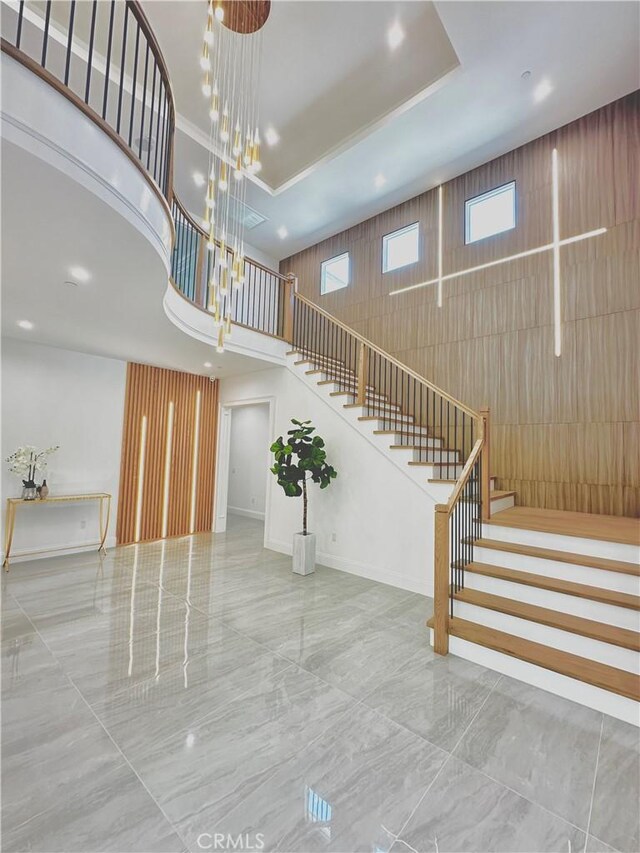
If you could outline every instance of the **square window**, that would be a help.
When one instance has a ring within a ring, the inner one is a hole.
[[[348,252],[322,262],[321,267],[321,295],[330,293],[348,286],[350,282],[350,261]]]
[[[383,274],[419,261],[419,223],[417,222],[383,237]]]
[[[516,202],[515,181],[514,181],[466,201],[465,206],[465,243],[469,244],[515,228],[516,222]]]

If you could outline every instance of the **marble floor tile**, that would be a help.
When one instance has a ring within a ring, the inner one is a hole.
[[[427,629],[420,635],[400,626],[388,622],[382,617],[378,616],[374,619],[363,613],[362,618],[342,632],[332,641],[307,650],[300,660],[302,666],[319,677],[359,699],[370,693],[372,689],[388,678],[416,654],[429,659],[435,656],[430,646]]]
[[[392,846],[393,853],[407,853],[408,849],[421,853],[505,853],[577,853],[584,850],[585,834],[575,827],[451,756],[400,834],[399,840]]]
[[[191,728],[178,724],[172,736],[134,759],[132,763],[139,776],[183,837],[211,831],[217,821],[234,808],[272,775],[285,762],[336,723],[353,703],[349,698],[296,667],[290,668],[256,685],[252,691],[224,706]]]
[[[104,698],[97,701],[89,699],[96,714],[126,755],[133,760],[140,754],[156,748],[178,730],[195,728],[199,722],[233,699],[255,690],[293,664],[257,646],[250,639],[229,633],[231,637],[210,646],[206,651],[183,663],[177,664],[159,672],[157,676],[139,681],[132,687],[115,692],[101,691]]]
[[[401,601],[382,611],[382,615],[390,621],[398,623],[421,632],[425,630],[427,620],[433,616],[433,599],[427,596],[420,595],[416,593],[410,593],[408,598]]]
[[[468,661],[449,655],[444,657],[435,655],[430,648],[415,655],[394,673],[382,680],[363,700],[365,704],[403,725],[416,734],[448,751],[453,749],[499,679],[499,674]]]
[[[606,844],[599,839],[592,835],[588,835],[586,844],[585,853],[619,853],[616,849]]]
[[[215,826],[215,831],[233,835],[263,836],[266,850],[301,851],[366,851],[387,849],[394,837],[406,821],[447,757],[446,753],[418,738],[359,704],[347,712],[340,721],[279,771]],[[195,833],[191,830],[185,839],[190,842]]]
[[[623,853],[636,853],[640,848],[640,728],[606,716],[604,718],[589,831],[600,840]]]
[[[601,713],[504,676],[494,689],[456,750],[455,755],[495,779],[582,829],[587,829],[602,717]]]

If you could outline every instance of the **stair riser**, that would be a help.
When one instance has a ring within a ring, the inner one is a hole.
[[[586,566],[577,566],[572,564],[474,546],[474,561],[481,563],[528,572],[549,577],[617,591],[634,595],[640,595],[640,578],[632,576]]]
[[[415,435],[400,435],[400,434],[384,436],[385,439],[388,440],[389,446],[394,445],[413,445],[428,448],[438,449],[442,444],[442,440],[437,438],[430,438],[426,436],[422,436],[418,431]]]
[[[512,494],[511,496],[499,498],[491,501],[491,513],[493,514],[512,507],[515,506],[515,498]]]
[[[622,696],[510,656],[456,637],[449,637],[450,653],[539,688],[609,715],[636,726],[640,726],[640,716],[637,702]],[[431,643],[433,646],[433,630],[431,630]]]
[[[492,539],[557,550],[631,562],[636,564],[640,563],[640,549],[636,546],[606,541],[554,534],[512,527],[500,526],[498,518],[493,517],[491,525],[486,529],[485,536]]]
[[[529,603],[553,610],[636,631],[640,630],[640,613],[634,610],[562,593],[542,589],[486,576],[471,572],[465,572],[465,587],[515,600]]]
[[[413,422],[409,417],[404,415],[400,416],[388,415],[383,414],[384,420],[373,420],[369,422],[376,429],[380,429],[391,430],[395,428],[407,429],[413,426]],[[358,417],[371,417],[376,418],[376,413],[370,413],[359,411],[357,408],[350,411],[357,413]]]
[[[445,451],[436,448],[432,450],[425,449],[423,450],[413,450],[412,460],[418,462],[432,462],[441,463],[450,462],[454,463],[459,461],[459,453],[456,451]]]
[[[454,616],[547,646],[633,673],[640,671],[640,654],[635,651],[527,620],[465,602],[454,601]]]

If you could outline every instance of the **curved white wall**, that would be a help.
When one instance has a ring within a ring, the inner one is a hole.
[[[2,53],[0,66],[2,83],[1,137],[22,148],[67,175],[113,208],[153,245],[161,256],[166,270],[170,270],[171,237],[172,231],[169,211],[151,188],[147,179],[115,142],[94,122],[68,99],[16,60]]]

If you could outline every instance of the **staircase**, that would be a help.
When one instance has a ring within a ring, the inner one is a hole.
[[[296,293],[294,308],[314,317],[314,327],[306,316],[306,331],[291,336],[299,344],[287,354],[289,367],[347,419],[437,502],[436,525],[434,594],[436,614],[428,623],[435,651],[451,652],[498,671],[605,712],[640,726],[640,528],[636,520],[515,507],[515,492],[497,490],[495,477],[473,472],[483,456],[488,461],[488,412],[483,436],[460,441],[460,428],[440,414],[438,401],[415,404],[416,387],[400,391],[402,366],[395,382],[389,383],[389,369],[377,370],[365,348],[373,346]],[[447,635],[438,642],[438,604]]]

